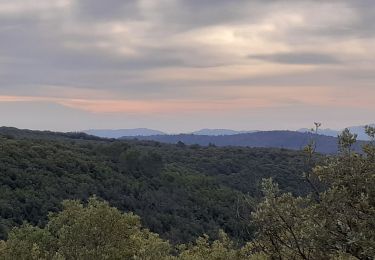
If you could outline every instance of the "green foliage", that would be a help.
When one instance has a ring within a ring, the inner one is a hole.
[[[7,242],[3,242],[3,248],[0,252],[0,259],[51,259],[54,255],[53,251],[56,249],[55,240],[47,230],[41,229],[37,227],[34,227],[28,224],[25,224],[20,227],[14,229],[10,234]]]
[[[253,215],[254,224],[258,227],[257,238],[252,242],[256,250],[263,252],[275,259],[372,259],[375,255],[375,163],[373,153],[375,148],[372,143],[366,146],[364,156],[352,152],[352,146],[357,138],[346,129],[340,137],[340,147],[342,152],[340,156],[329,158],[325,164],[314,168],[312,174],[317,177],[325,189],[318,193],[318,199],[313,199],[312,195],[305,197],[296,197],[289,193],[281,193],[276,185],[270,180],[266,180],[263,185],[265,198]],[[375,129],[367,128],[368,134],[372,134]]]
[[[316,249],[313,243],[314,239],[318,231],[313,228],[315,224],[311,216],[313,216],[313,202],[310,198],[296,197],[289,193],[280,194],[277,185],[270,180],[265,180],[263,187],[265,194],[264,201],[259,205],[257,210],[253,215],[253,221],[258,228],[257,237],[253,243],[268,255],[276,258],[287,259],[308,259],[307,256],[313,254],[319,257],[320,249]]]
[[[123,212],[133,212],[141,217],[143,224],[152,231],[175,244],[191,242],[205,233],[213,239],[217,239],[217,230],[222,229],[232,238],[239,241],[246,241],[253,237],[253,229],[248,220],[252,207],[247,206],[249,201],[254,205],[261,196],[258,186],[262,178],[273,177],[280,185],[281,189],[296,194],[306,194],[309,189],[301,174],[304,164],[303,153],[277,149],[227,148],[174,145],[166,145],[154,142],[99,140],[87,136],[58,134],[6,129],[6,135],[13,135],[10,139],[0,135],[0,239],[5,239],[11,227],[21,225],[25,220],[34,226],[45,227],[48,213],[61,210],[61,201],[68,199],[86,200],[94,194],[105,200]]]
[[[364,146],[362,155],[352,152],[356,137],[346,129],[340,137],[340,156],[326,157],[324,162],[310,170],[315,164],[315,143],[311,144],[307,161],[300,153],[281,150],[166,145],[150,142],[126,141],[80,140],[47,138],[41,139],[20,138],[16,135],[10,138],[0,137],[0,229],[3,239],[13,225],[7,240],[0,241],[0,259],[133,259],[204,260],[245,259],[254,260],[277,259],[374,259],[375,249],[375,129],[367,126],[366,131],[372,141]],[[257,187],[263,178],[262,186],[264,197],[252,213],[260,195]],[[108,201],[104,202],[92,196],[94,194]],[[167,239],[173,244],[186,243],[175,247]],[[71,199],[66,201],[60,206],[63,199]],[[81,200],[89,201],[82,205]],[[219,229],[225,230],[217,235]]]
[[[150,218],[145,214],[145,222],[157,229],[156,219],[162,219],[174,228],[172,237],[178,237],[177,232],[198,229],[204,234],[213,226],[208,225],[215,219],[217,226],[230,229],[237,239],[231,239],[224,231],[220,231],[218,236],[201,235],[196,241],[174,246],[154,233],[142,227],[140,218],[132,213],[125,213],[94,197],[89,198],[87,205],[75,200],[64,201],[62,211],[49,214],[48,222],[42,227],[26,224],[13,228],[6,241],[0,241],[0,259],[92,259],[197,260],[240,260],[293,259],[318,260],[330,259],[345,260],[358,259],[371,260],[375,255],[375,166],[374,153],[375,147],[373,142],[364,147],[364,154],[356,154],[351,150],[356,138],[345,130],[340,138],[341,155],[327,158],[325,163],[315,167],[307,176],[315,178],[320,186],[309,193],[286,192],[271,178],[263,179],[262,186],[264,197],[252,214],[252,224],[247,223],[247,219],[242,217],[243,212],[249,213],[257,198],[243,194],[242,187],[229,183],[223,185],[225,179],[227,183],[231,174],[225,173],[235,170],[235,164],[230,160],[215,170],[207,167],[212,165],[209,156],[219,157],[218,165],[227,159],[220,157],[222,150],[215,147],[201,148],[178,147],[166,146],[159,150],[160,146],[145,146],[140,151],[128,144],[124,147],[115,142],[110,144],[113,148],[108,148],[106,144],[94,144],[100,147],[90,146],[89,151],[95,150],[95,158],[103,158],[103,168],[108,167],[108,174],[113,174],[115,166],[119,173],[118,177],[124,175],[138,185],[146,185],[138,195],[153,207],[148,213],[158,214],[158,204],[165,200],[187,206],[187,211],[170,212],[174,207],[168,208],[171,204],[166,203],[163,213],[156,218]],[[202,222],[189,222],[193,227],[178,227],[183,222],[177,219],[183,215],[190,220],[199,215]],[[247,243],[243,243],[244,233],[238,232],[241,228],[251,232],[253,226],[257,229]],[[164,193],[149,193],[152,186],[169,192],[170,197],[153,197]],[[156,174],[143,166],[149,164],[156,168]],[[228,207],[236,217],[227,218]],[[375,132],[374,128],[365,128],[370,136]],[[108,181],[105,176],[96,174],[104,182]],[[280,160],[275,154],[270,154],[274,161]],[[187,205],[184,195],[192,199]],[[309,155],[309,164],[314,158]],[[117,158],[113,150],[119,151]],[[74,149],[83,149],[81,145]],[[241,155],[232,159],[241,159]],[[18,142],[15,138],[10,142]],[[270,176],[277,179],[278,175]],[[162,163],[163,167],[156,167]]]
[[[341,152],[343,153],[350,154],[352,150],[352,146],[356,143],[357,135],[355,134],[350,133],[350,129],[346,128],[339,137],[339,147]]]
[[[11,232],[7,241],[2,243],[0,251],[0,259],[6,259],[121,259],[166,259],[170,254],[170,245],[166,242],[162,240],[156,235],[142,228],[138,217],[132,214],[124,214],[116,209],[111,207],[106,202],[101,202],[94,198],[91,198],[86,206],[76,201],[65,201],[61,212],[50,215],[50,219],[48,225],[43,229],[26,225],[15,229]]]
[[[50,214],[48,223],[44,229],[25,224],[12,230],[7,241],[0,241],[0,259],[38,260],[45,259],[63,260],[76,259],[112,259],[157,260],[237,260],[245,259],[252,260],[266,260],[266,256],[262,254],[251,254],[247,247],[238,248],[223,231],[219,231],[219,240],[212,241],[206,234],[199,238],[193,243],[177,246],[174,250],[169,243],[163,240],[156,234],[142,228],[138,217],[130,213],[123,213],[92,196],[86,205],[75,200],[63,201],[63,211]]]
[[[183,260],[249,260],[267,260],[269,259],[267,255],[263,253],[259,252],[254,252],[253,247],[250,243],[242,247],[235,245],[223,231],[219,231],[219,237],[216,241],[211,241],[209,237],[205,235],[197,239],[194,243],[187,245],[182,245],[178,246],[179,255],[174,259]]]
[[[208,236],[204,236],[197,239],[194,245],[184,246],[180,246],[181,253],[178,259],[183,260],[224,260],[231,259],[235,260],[238,259],[242,259],[239,251],[234,247],[233,242],[229,239],[225,233],[221,232],[218,240],[210,242]]]

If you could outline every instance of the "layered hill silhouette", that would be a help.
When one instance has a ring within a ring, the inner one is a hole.
[[[215,136],[245,134],[259,132],[263,132],[256,130],[246,130],[220,129],[216,129],[206,128],[191,132],[186,132],[175,134],[167,133],[162,131],[146,128],[134,128],[132,129],[97,129],[83,130],[84,133],[104,138],[111,138],[132,137],[144,136],[167,135],[200,135]],[[370,140],[365,131],[365,125],[361,126],[352,126],[348,128],[351,132],[357,135],[358,140],[368,141]],[[319,134],[326,136],[336,137],[344,130],[332,129],[326,128],[328,129],[319,129]],[[310,133],[311,129],[306,128],[302,128],[294,132],[306,133]],[[371,126],[375,126],[375,124],[368,124]]]
[[[246,133],[257,132],[255,131],[240,131],[228,129],[200,129],[202,130],[195,131],[190,134],[199,135],[208,135],[212,136],[227,135],[232,135]]]
[[[365,126],[352,126],[347,128],[351,131],[350,132],[357,135],[357,139],[360,140],[368,141],[370,140],[369,136],[365,133]],[[328,129],[319,129],[319,133],[322,135],[337,137],[342,131],[344,129],[340,130],[332,129],[326,128]],[[310,132],[311,130],[307,128],[301,128],[303,129],[299,129],[298,132]],[[369,126],[375,127],[375,124],[369,124]]]
[[[187,145],[193,145],[195,144],[205,146],[211,145],[222,146],[260,147],[267,148],[281,148],[295,150],[302,150],[312,139],[316,141],[317,147],[317,152],[328,154],[336,154],[338,151],[338,138],[334,137],[314,134],[291,131],[259,131],[259,132],[230,135],[211,136],[205,135],[184,134],[174,135],[164,135],[142,136],[138,136],[137,139],[142,140],[149,140],[167,143],[177,143],[181,142]],[[355,145],[354,150],[360,151],[361,146],[364,142],[359,140]],[[120,139],[134,139],[134,137],[123,137]]]
[[[308,132],[286,131],[258,131],[258,132],[227,135],[207,135],[187,134],[167,135],[167,134],[127,136],[120,137],[119,139],[128,140],[134,139],[172,144],[198,145],[205,146],[213,145],[221,147],[228,146],[247,147],[270,148],[277,148],[295,150],[302,150],[311,140],[315,140],[317,145],[317,152],[325,154],[336,154],[338,151],[338,138],[330,136],[312,134]],[[40,131],[20,129],[9,127],[0,127],[0,134],[8,137],[59,140],[65,139],[105,141],[107,139],[81,132],[70,132],[66,133],[47,131]],[[367,142],[359,140],[354,146],[354,151],[361,152],[361,146]]]
[[[141,136],[162,135],[167,133],[164,133],[164,132],[152,129],[144,128],[135,128],[133,129],[98,129],[84,130],[83,132],[87,133],[87,134],[105,138],[119,138],[123,136]]]

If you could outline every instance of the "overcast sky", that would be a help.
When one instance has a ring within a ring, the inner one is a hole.
[[[183,132],[201,128],[262,129],[293,129],[310,126],[315,121],[322,121],[325,127],[337,128],[375,122],[375,0],[140,0],[0,0],[0,125],[14,126],[24,128],[68,131],[95,128],[124,128],[147,127],[170,132]]]

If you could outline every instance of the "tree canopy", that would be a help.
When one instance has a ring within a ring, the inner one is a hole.
[[[170,145],[153,142],[123,141],[102,139],[98,140],[70,138],[49,133],[31,132],[14,132],[8,131],[6,136],[0,136],[0,239],[5,239],[11,227],[19,225],[26,221],[33,225],[42,227],[46,225],[48,212],[56,212],[61,210],[61,201],[69,199],[85,201],[91,196],[95,195],[103,199],[123,212],[133,212],[139,216],[144,226],[175,244],[191,242],[205,233],[213,237],[217,237],[217,230],[222,229],[233,239],[245,241],[253,236],[252,228],[247,220],[251,210],[248,206],[249,201],[255,202],[262,197],[259,187],[262,178],[272,177],[279,182],[282,190],[300,194],[306,193],[309,189],[301,174],[304,164],[303,153],[277,149],[201,147]]]
[[[48,219],[44,225],[23,224],[12,228],[7,239],[0,242],[0,259],[134,259],[203,260],[246,259],[250,260],[281,259],[309,260],[332,259],[355,259],[372,260],[375,255],[375,129],[367,126],[366,131],[373,140],[364,146],[361,155],[353,152],[352,145],[357,137],[345,129],[339,139],[340,155],[325,158],[312,168],[304,167],[305,173],[298,175],[305,178],[307,184],[311,186],[310,192],[297,193],[283,189],[274,178],[264,178],[261,184],[264,196],[257,205],[251,196],[243,197],[244,201],[251,200],[247,205],[249,218],[240,219],[246,226],[251,227],[253,234],[245,239],[238,239],[234,236],[229,236],[218,228],[215,236],[201,235],[194,242],[190,240],[185,243],[176,243],[151,231],[142,224],[141,218],[132,213],[127,213],[115,208],[95,196],[88,199],[87,203],[76,200],[67,200],[63,202],[61,210],[57,210],[49,214]],[[153,150],[135,151],[128,147],[118,160],[123,162],[127,170],[131,167],[138,174],[149,171],[136,160],[143,160],[160,165],[160,159],[164,162],[157,175],[151,171],[147,178],[156,178],[165,170],[165,154],[152,155]],[[195,179],[189,176],[190,188],[194,190],[202,188],[200,181],[205,180],[203,187],[209,187],[212,175],[208,174],[203,178]],[[201,199],[217,198],[210,203],[218,203],[223,197],[219,189],[201,193],[208,196]],[[215,147],[209,147],[210,151],[217,151]],[[228,223],[229,219],[222,219],[223,223]],[[307,156],[308,162],[315,158]],[[178,149],[188,149],[179,145]],[[193,153],[191,149],[183,151]],[[195,147],[194,151],[202,151]],[[186,184],[179,181],[180,185]]]
[[[373,259],[375,255],[375,163],[374,128],[367,127],[366,131],[372,139],[372,142],[364,147],[365,154],[361,155],[352,151],[352,146],[355,142],[356,136],[345,130],[339,138],[341,155],[329,158],[325,163],[314,168],[311,176],[316,176],[322,185],[326,188],[319,192],[317,198],[314,194],[296,197],[289,193],[281,193],[276,183],[269,179],[263,182],[263,188],[265,197],[253,214],[253,220],[258,229],[256,239],[252,242],[259,250],[276,259],[331,259],[335,258],[354,259]]]

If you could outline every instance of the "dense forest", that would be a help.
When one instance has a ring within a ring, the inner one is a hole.
[[[362,155],[352,151],[357,138],[347,130],[338,138],[340,151],[338,156],[326,157],[315,154],[317,143],[312,140],[303,152],[274,149],[246,148],[242,147],[188,146],[182,143],[171,145],[147,141],[125,141],[93,139],[89,136],[78,134],[39,133],[17,131],[2,136],[0,140],[0,159],[1,185],[0,204],[1,224],[0,259],[221,259],[373,259],[375,252],[375,153],[374,142],[364,145]],[[370,127],[365,130],[374,141],[375,129]]]
[[[102,139],[78,133],[61,134],[59,133],[28,131],[2,127],[0,141],[0,238],[6,238],[9,228],[21,224],[25,221],[35,225],[45,226],[48,212],[55,212],[61,209],[61,202],[65,199],[75,199],[86,200],[94,194],[124,212],[133,212],[141,217],[144,225],[174,243],[188,242],[205,233],[214,236],[219,228],[238,240],[244,240],[254,235],[246,219],[249,214],[249,204],[253,205],[262,196],[259,187],[262,178],[273,177],[281,186],[283,190],[299,194],[305,194],[309,188],[301,173],[306,165],[304,155],[300,152],[275,149],[258,149],[235,147],[222,148],[164,144],[145,141],[122,141]]]

